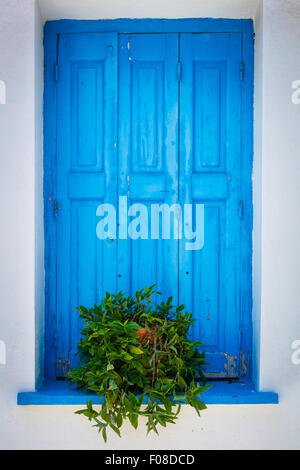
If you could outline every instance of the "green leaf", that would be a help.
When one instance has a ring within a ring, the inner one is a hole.
[[[133,358],[134,357],[124,351],[122,351],[120,358],[121,358],[127,361],[131,361]]]
[[[109,382],[109,390],[114,390],[118,389],[118,387],[116,383],[113,379],[110,379]]]
[[[133,413],[129,413],[128,416],[130,422],[132,426],[136,429],[137,429],[138,425],[138,415]]]
[[[185,400],[186,396],[186,394],[184,393],[176,393],[174,396],[174,400],[179,401]]]
[[[186,387],[187,385],[184,379],[179,374],[177,380],[178,385],[183,386],[181,387]]]
[[[119,429],[111,423],[109,423],[109,425],[114,432],[120,437],[121,437],[121,435]]]
[[[96,418],[94,418],[94,419],[97,424],[95,425],[94,426],[94,427],[98,427],[100,428],[99,430],[100,432],[102,428],[107,426],[107,424],[102,422]]]
[[[116,420],[118,428],[120,428],[122,426],[123,420],[121,413],[120,415],[119,413]]]
[[[80,307],[79,311],[83,322],[82,334],[78,345],[79,365],[69,372],[69,381],[86,391],[91,390],[104,399],[103,406],[93,408],[92,399],[88,402],[85,409],[76,411],[76,414],[86,416],[95,426],[106,443],[108,426],[118,435],[127,418],[133,427],[138,428],[138,416],[147,417],[147,433],[152,431],[156,433],[158,425],[165,427],[171,423],[175,423],[181,408],[181,403],[185,401],[199,413],[207,407],[201,400],[201,395],[211,386],[205,386],[205,379],[202,368],[205,363],[205,354],[201,350],[202,343],[190,340],[190,333],[194,323],[191,313],[185,311],[185,306],[172,306],[173,298],[163,301],[158,300],[160,294],[154,285],[137,292],[135,296],[128,296],[125,292],[107,293],[102,300],[91,308]],[[144,328],[155,337],[155,344],[150,337],[141,343],[137,331]],[[146,393],[148,396],[147,405],[142,407]]]
[[[132,354],[139,355],[144,354],[144,352],[141,348],[133,346],[129,346],[129,350]]]

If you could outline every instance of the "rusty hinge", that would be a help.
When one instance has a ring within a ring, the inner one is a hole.
[[[59,205],[57,200],[54,200],[54,207],[53,211],[54,213],[54,217],[57,218],[60,210],[62,208]]]
[[[71,363],[69,357],[69,353],[67,353],[66,358],[67,359],[63,360],[60,354],[59,357],[56,367],[56,368],[57,374],[56,372],[57,377],[67,377],[68,373],[70,369]]]

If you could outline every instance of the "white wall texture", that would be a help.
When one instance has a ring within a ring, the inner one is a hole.
[[[110,435],[106,447],[85,418],[72,414],[76,407],[68,406],[17,407],[16,403],[17,391],[33,390],[42,372],[39,368],[43,333],[42,128],[42,20],[35,0],[1,0],[0,35],[0,80],[6,81],[7,91],[6,105],[0,105],[0,211],[2,218],[0,234],[0,339],[7,344],[7,365],[0,365],[0,449],[215,449],[300,449],[300,367],[291,363],[291,342],[300,338],[300,222],[298,205],[300,200],[300,131],[300,106],[291,102],[291,82],[300,78],[300,4],[298,0],[262,0],[256,19],[255,134],[255,149],[253,179],[254,191],[254,260],[253,283],[254,288],[255,376],[261,389],[278,391],[281,405],[210,406],[199,419],[191,408],[185,408],[177,425],[162,431],[160,436],[145,437],[144,429],[137,432],[129,427],[124,429],[122,439]],[[62,17],[175,17],[217,16],[224,17],[253,17],[257,2],[229,0],[223,1],[127,1],[98,2],[94,1],[40,0],[43,16],[51,19]],[[85,10],[80,9],[80,3],[85,5]]]
[[[6,343],[7,364],[0,367],[0,446],[2,446],[7,424],[6,420],[14,406],[17,388],[22,384],[26,389],[35,383],[37,361],[40,348],[35,346],[35,325],[41,327],[43,315],[43,244],[42,221],[42,128],[42,24],[33,0],[20,1],[16,0],[2,0],[1,5],[0,28],[0,77],[6,84],[6,104],[0,106],[0,211],[2,219],[0,234],[0,296],[1,300],[0,319],[0,339]]]
[[[40,6],[42,17],[49,20],[68,18],[76,19],[131,18],[166,18],[207,17],[252,18],[255,16],[258,3],[259,0],[150,0],[114,0],[110,2],[103,0],[38,0]]]

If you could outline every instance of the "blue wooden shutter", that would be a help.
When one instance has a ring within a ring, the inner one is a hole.
[[[204,341],[209,363],[207,373],[216,377],[235,377],[239,375],[240,341],[241,220],[243,216],[241,162],[241,109],[243,78],[241,63],[242,38],[240,33],[188,34],[119,34],[119,41],[116,33],[60,34],[57,67],[55,73],[57,96],[57,182],[53,174],[53,184],[57,186],[57,203],[54,207],[57,220],[57,303],[57,321],[56,362],[76,364],[75,353],[81,327],[75,307],[81,304],[90,306],[108,291],[123,290],[130,293],[155,282],[165,297],[173,294],[175,302],[184,303],[196,319],[193,338]],[[128,204],[141,203],[150,208],[151,204],[202,203],[205,207],[204,249],[197,251],[187,251],[185,240],[160,240],[97,240],[96,235],[96,207],[105,201],[118,207],[118,196],[128,196]],[[56,372],[57,377],[65,374],[62,366]]]
[[[72,365],[76,364],[75,354],[81,326],[78,313],[75,308],[80,305],[91,306],[108,291],[116,291],[116,243],[109,240],[102,241],[96,238],[96,207],[104,201],[117,205],[117,69],[118,45],[116,33],[91,34],[62,34],[59,46],[57,96],[57,199],[58,203],[57,224],[57,339],[57,361],[65,363],[68,358]],[[57,375],[64,375],[63,367],[58,367]]]
[[[171,205],[178,201],[178,90],[177,73],[178,51],[178,34],[120,34],[119,79],[119,196],[128,196],[128,204],[141,203],[148,207],[149,240],[119,240],[118,263],[118,288],[133,293],[137,290],[155,283],[165,298],[174,295],[174,302],[178,301],[178,240],[150,239],[150,209],[151,203],[160,205],[164,203]]]
[[[182,65],[182,75],[180,87],[180,198],[182,204],[204,204],[204,248],[198,251],[186,251],[184,241],[180,242],[179,285],[179,299],[193,314],[197,321],[193,330],[193,338],[204,342],[209,364],[207,371],[211,376],[226,377],[235,377],[239,374],[240,270],[240,196],[241,126],[241,83],[240,74],[241,52],[241,34],[180,34],[180,58]]]

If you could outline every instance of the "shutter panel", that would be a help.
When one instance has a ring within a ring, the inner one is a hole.
[[[182,68],[182,77],[180,86],[180,199],[182,204],[204,204],[204,245],[202,250],[194,251],[186,251],[184,240],[180,244],[180,265],[179,300],[187,306],[197,320],[193,332],[193,338],[204,342],[208,360],[207,374],[214,377],[237,377],[239,372],[240,270],[240,222],[239,213],[240,191],[241,131],[241,82],[239,73],[241,58],[241,34],[181,34],[180,49]]]
[[[69,361],[73,367],[76,363],[75,355],[80,334],[81,324],[76,307],[80,305],[91,306],[108,291],[116,291],[116,241],[100,240],[96,237],[96,207],[105,202],[116,204],[117,194],[117,74],[118,42],[116,33],[90,33],[88,34],[62,34],[59,46],[57,96],[57,199],[59,207],[57,222],[57,355],[58,364],[57,376],[64,376],[66,372],[65,363]]]

